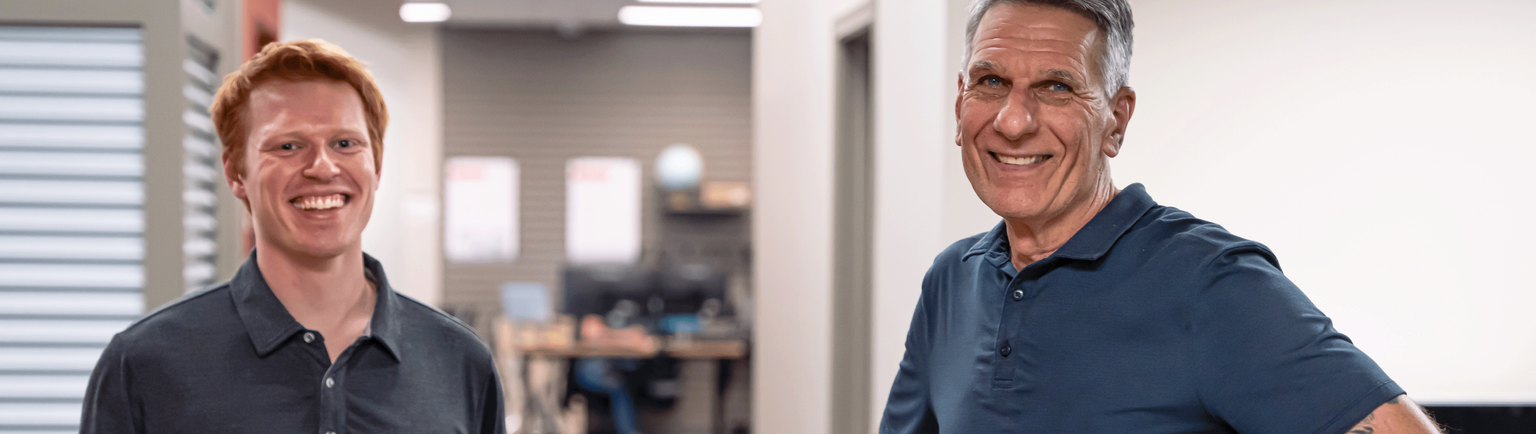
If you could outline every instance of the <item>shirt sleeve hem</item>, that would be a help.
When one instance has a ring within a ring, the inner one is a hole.
[[[1364,395],[1346,410],[1338,415],[1321,429],[1314,434],[1336,434],[1343,433],[1370,414],[1380,405],[1397,396],[1405,394],[1404,390],[1393,381],[1387,381]]]

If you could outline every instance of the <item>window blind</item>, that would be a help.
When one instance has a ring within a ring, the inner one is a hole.
[[[214,71],[218,56],[217,51],[194,37],[188,36],[188,58],[183,61],[183,69],[188,77],[182,91],[187,103],[183,118],[187,132],[183,141],[184,153],[184,188],[183,192],[184,212],[184,236],[183,253],[186,263],[183,273],[187,292],[197,290],[213,282],[216,277],[216,187],[223,179],[221,174],[220,149],[208,109],[220,80]]]
[[[143,48],[139,29],[119,28],[0,26],[0,433],[76,433],[88,376],[107,341],[143,312],[143,227]]]

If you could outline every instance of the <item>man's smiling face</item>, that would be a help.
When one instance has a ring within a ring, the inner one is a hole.
[[[972,42],[971,63],[961,75],[956,110],[958,125],[957,144],[961,146],[965,172],[976,193],[993,211],[1005,218],[1047,222],[1088,203],[1095,191],[1110,182],[1106,160],[1117,154],[1121,130],[1111,107],[1114,95],[1107,95],[1097,60],[1105,38],[1091,19],[1067,10],[1049,6],[1000,4],[985,13]]]
[[[380,173],[374,162],[363,103],[358,93],[346,82],[327,80],[284,81],[274,80],[257,85],[251,92],[247,115],[249,131],[242,168],[225,167],[234,194],[248,203],[259,247],[279,250],[287,254],[319,259],[334,257],[361,247],[361,233],[369,220]]]

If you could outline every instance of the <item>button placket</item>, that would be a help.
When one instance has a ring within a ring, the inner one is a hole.
[[[1015,385],[1016,371],[1020,362],[1019,358],[1010,357],[1014,351],[1012,343],[1019,340],[1023,325],[1027,304],[1022,303],[1026,295],[1025,288],[1026,272],[1022,271],[1006,280],[1007,284],[1003,293],[1002,314],[993,348],[993,388],[1009,388]]]
[[[322,376],[320,392],[320,409],[322,416],[322,423],[321,428],[328,434],[335,434],[340,431],[345,431],[345,408],[346,404],[344,391],[337,387],[339,381],[344,379],[345,371],[344,366],[346,362],[346,353],[344,353],[328,366]]]

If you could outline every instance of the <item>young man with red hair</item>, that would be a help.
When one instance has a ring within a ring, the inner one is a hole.
[[[83,411],[81,433],[204,432],[289,432],[293,433],[402,432],[504,433],[503,404],[491,354],[469,327],[390,288],[380,263],[361,251],[361,233],[369,220],[380,175],[387,110],[369,71],[338,47],[317,39],[271,44],[225,79],[210,110],[223,145],[224,171],[229,187],[251,212],[256,248],[231,281],[187,296],[146,316],[113,338],[91,376]]]

